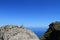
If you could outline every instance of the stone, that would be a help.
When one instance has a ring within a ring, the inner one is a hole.
[[[8,25],[5,26],[1,28],[0,29],[0,40],[39,40],[39,39],[35,33],[28,29],[23,27],[14,26]]]

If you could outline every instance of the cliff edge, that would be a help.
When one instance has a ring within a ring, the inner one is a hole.
[[[46,32],[40,39],[43,40],[60,40],[60,22],[54,22],[50,24],[49,27],[49,28]]]

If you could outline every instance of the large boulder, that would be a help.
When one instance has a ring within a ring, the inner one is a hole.
[[[30,30],[27,29],[23,27],[14,26],[8,25],[5,26],[0,28],[0,40],[39,40],[39,39],[35,34],[35,33]]]
[[[60,22],[54,22],[50,24],[49,27],[49,28],[46,32],[41,38],[41,40],[60,40]]]

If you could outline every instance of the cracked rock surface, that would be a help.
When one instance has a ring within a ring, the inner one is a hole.
[[[8,25],[7,25],[3,27],[0,27],[0,40],[39,40],[39,38],[33,33],[35,32],[31,32],[33,31],[27,29],[23,27],[14,26]]]

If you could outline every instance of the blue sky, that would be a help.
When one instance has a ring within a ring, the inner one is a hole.
[[[51,22],[58,21],[60,21],[60,0],[0,0],[0,25],[10,24],[15,25],[22,25],[23,23],[23,25],[28,27],[32,26],[36,27],[38,26],[41,27],[39,26],[43,27],[46,26],[44,27],[48,26]]]

